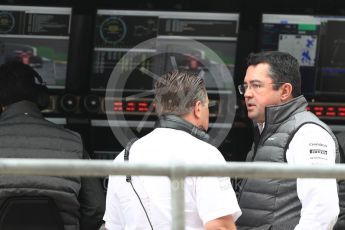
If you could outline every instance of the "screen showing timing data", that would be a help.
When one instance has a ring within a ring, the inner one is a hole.
[[[110,76],[116,65],[122,71],[117,78],[124,79],[127,75],[124,91],[143,91],[152,89],[153,80],[158,76],[175,68],[201,73],[206,83],[207,90],[220,89],[225,90],[231,87],[233,79],[223,79],[211,74],[212,70],[218,70],[220,65],[225,65],[232,77],[234,73],[237,42],[239,21],[239,14],[223,13],[174,12],[152,11],[97,10],[96,23],[94,36],[93,59],[93,68],[90,85],[92,90],[105,91]],[[209,49],[202,49],[193,45],[193,40],[198,42]],[[146,43],[147,49],[136,48],[139,44]],[[213,58],[215,54],[219,57],[222,63]],[[114,90],[123,90],[115,86]]]
[[[68,57],[69,40],[71,19],[71,8],[59,7],[16,6],[0,5],[0,64],[14,60],[22,62],[31,66],[41,75],[48,88],[63,89],[65,85]]]

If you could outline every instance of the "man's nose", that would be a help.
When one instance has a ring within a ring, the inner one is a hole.
[[[244,93],[244,97],[251,97],[253,95],[252,88],[249,84],[248,86]]]

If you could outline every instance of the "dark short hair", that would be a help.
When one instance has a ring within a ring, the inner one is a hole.
[[[2,64],[0,67],[0,106],[6,106],[23,100],[27,100],[36,103],[39,92],[39,90],[35,81],[35,75],[39,74],[29,66],[18,61],[13,61]]]
[[[174,70],[163,75],[155,81],[154,86],[155,95],[156,111],[159,115],[166,115],[170,114],[179,116],[184,115],[190,112],[195,105],[196,101],[200,101],[204,104],[207,98],[207,93],[205,84],[203,79],[196,74],[191,72]]]
[[[268,75],[272,78],[273,82],[281,82],[290,83],[292,86],[292,96],[295,97],[301,95],[301,82],[300,67],[297,59],[288,53],[284,52],[276,51],[265,51],[267,52],[252,53],[248,56],[247,63],[248,66],[252,65],[256,65],[262,63],[267,63],[270,67]],[[277,90],[280,85],[273,85],[273,88]]]

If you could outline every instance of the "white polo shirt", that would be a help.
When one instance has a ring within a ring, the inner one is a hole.
[[[135,142],[131,149],[129,157],[129,162],[144,163],[166,164],[172,162],[178,162],[198,164],[224,164],[225,160],[219,151],[214,147],[198,139],[183,131],[165,128],[157,128],[147,135]],[[198,177],[188,177],[185,181],[185,228],[188,230],[204,229],[203,225],[209,221],[223,216],[230,215],[236,220],[241,214],[236,197],[230,182],[230,178]],[[141,206],[139,201],[129,183],[126,182],[125,176],[110,176],[108,187],[106,205],[106,211],[104,217],[105,225],[108,230],[123,229],[150,229],[149,223]],[[132,179],[133,184],[147,212],[154,229],[171,229],[171,203],[170,180],[166,177],[138,176],[133,176]],[[124,152],[121,152],[114,162],[123,162],[123,156]],[[173,186],[182,186],[177,184],[173,184]]]
[[[319,179],[297,178],[297,194],[302,204],[301,217],[299,223],[295,228],[295,230],[314,230],[318,229],[323,230],[331,230],[336,222],[339,212],[339,203],[336,179]],[[315,165],[335,165],[336,153],[335,142],[328,132],[319,126],[314,124],[305,124],[296,133],[289,145],[289,147],[286,153],[287,161],[290,164]]]
[[[336,179],[319,179],[297,178],[297,194],[302,204],[301,217],[298,224],[295,228],[295,230],[332,230],[335,223],[336,223],[339,212],[339,202]],[[305,124],[297,131],[290,143],[286,153],[286,156],[288,164],[311,165],[335,165],[336,153],[336,149],[334,140],[328,132],[319,126],[314,124]],[[261,133],[264,126],[264,122],[259,129]]]

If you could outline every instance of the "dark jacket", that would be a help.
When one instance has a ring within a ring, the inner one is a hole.
[[[281,230],[292,230],[298,223],[300,218],[301,204],[297,195],[296,183],[296,179],[252,179],[248,178],[243,181],[241,191],[239,197],[239,204],[242,211],[242,215],[237,222],[238,229],[255,229],[266,230],[270,229]],[[337,142],[335,137],[329,128],[313,114],[306,110],[307,103],[303,96],[294,99],[286,104],[275,106],[266,107],[266,114],[265,127],[252,149],[247,156],[247,161],[261,161],[286,163],[286,151],[288,146],[294,135],[303,125],[312,123],[321,127],[328,131],[333,138],[337,147]]]
[[[0,157],[5,158],[31,158],[66,159],[81,159],[84,157],[82,140],[79,134],[61,127],[44,119],[36,105],[27,101],[22,101],[14,104],[7,107],[0,117]],[[76,177],[44,176],[0,176],[0,206],[5,199],[10,196],[28,196],[45,195],[53,198],[58,207],[65,226],[65,230],[94,229],[98,229],[102,223],[102,216],[104,212],[104,208],[105,198],[99,181],[92,179]],[[87,224],[86,228],[82,227]]]

